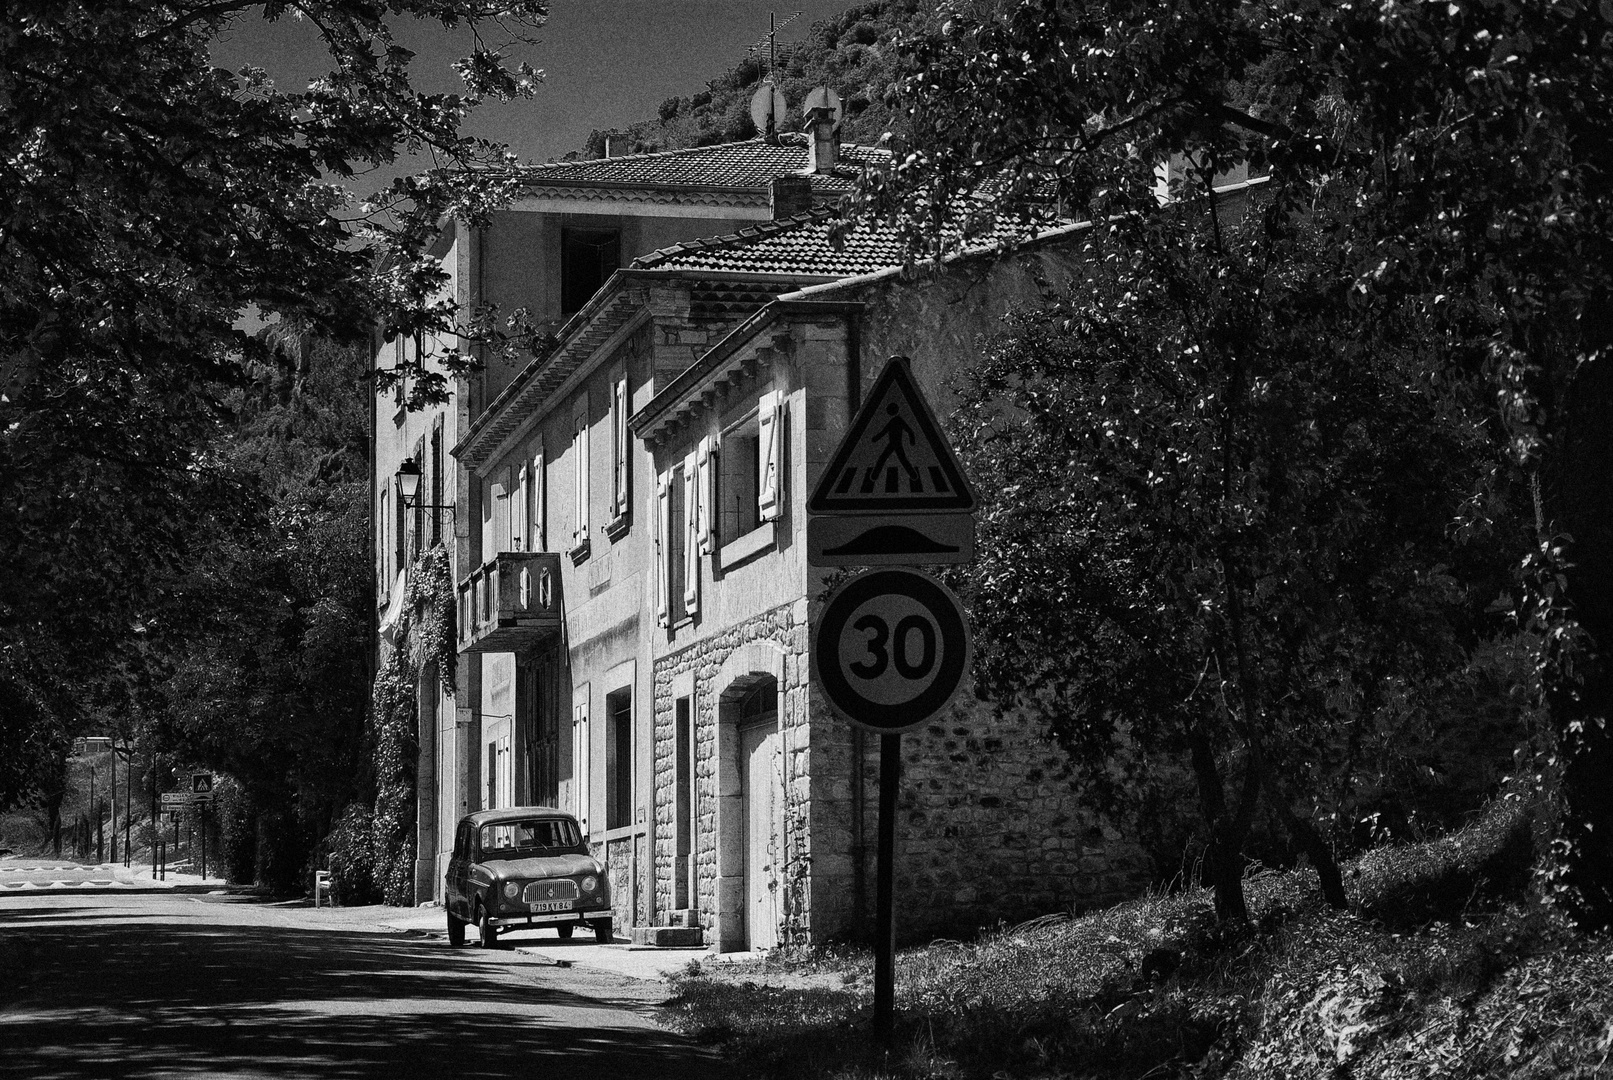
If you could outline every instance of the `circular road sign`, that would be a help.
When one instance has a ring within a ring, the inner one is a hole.
[[[917,726],[944,708],[957,692],[970,665],[970,637],[962,607],[950,590],[930,576],[907,568],[866,571],[840,584],[830,594],[812,636],[812,658],[819,682],[833,706],[854,723],[885,733],[897,733]]]

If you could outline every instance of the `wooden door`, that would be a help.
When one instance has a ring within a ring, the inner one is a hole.
[[[748,948],[769,949],[777,945],[782,853],[782,782],[779,758],[780,743],[776,720],[770,717],[765,723],[747,725],[741,729],[741,757],[744,764],[744,818],[746,825],[746,887]]]

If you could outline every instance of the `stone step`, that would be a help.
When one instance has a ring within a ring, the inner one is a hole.
[[[703,944],[703,930],[697,926],[646,926],[632,928],[632,943],[637,946],[664,947],[697,947]]]

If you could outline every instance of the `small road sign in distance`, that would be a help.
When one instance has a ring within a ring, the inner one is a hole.
[[[189,792],[168,792],[161,794],[161,803],[162,807],[189,806],[193,797]]]
[[[191,778],[191,792],[195,795],[206,795],[212,793],[213,783],[213,775],[209,773],[192,773]]]
[[[866,571],[840,584],[830,593],[812,637],[812,659],[820,683],[832,705],[852,722],[883,733],[896,733],[918,726],[943,709],[956,694],[969,667],[971,643],[966,619],[957,598],[937,580],[910,568]]]

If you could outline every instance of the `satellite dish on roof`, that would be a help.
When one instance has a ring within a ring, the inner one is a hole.
[[[776,132],[783,123],[788,107],[788,103],[782,91],[770,81],[760,86],[751,99],[750,114],[758,131],[763,133]]]
[[[839,95],[834,91],[825,87],[818,87],[809,92],[803,104],[803,113],[807,113],[816,108],[825,108],[831,110],[833,122],[838,124],[842,115],[841,101]]]

